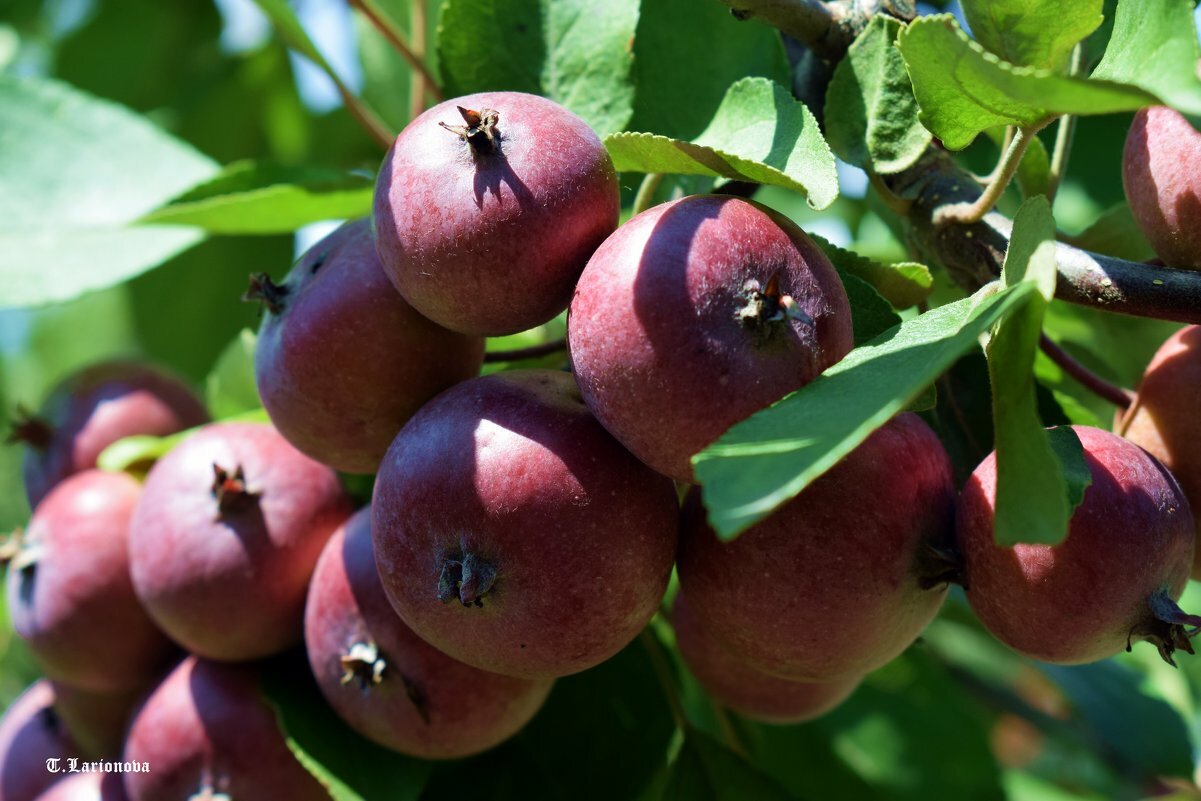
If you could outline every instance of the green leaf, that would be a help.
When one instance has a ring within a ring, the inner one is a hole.
[[[248,161],[228,165],[220,174],[146,216],[142,222],[195,226],[214,234],[256,234],[289,233],[307,224],[323,220],[356,218],[370,213],[374,188],[373,178],[358,174],[312,167],[295,167]]]
[[[665,801],[743,801],[748,798],[757,801],[790,801],[791,796],[772,780],[757,771],[747,762],[707,735],[695,729],[689,729],[672,767],[667,786],[662,797]]]
[[[1067,240],[1072,245],[1079,248],[1132,261],[1147,261],[1155,257],[1155,253],[1136,221],[1127,203],[1123,202],[1104,212],[1096,221],[1080,234]]]
[[[917,104],[903,58],[894,44],[902,23],[888,17],[876,16],[851,46],[846,57],[839,64],[829,85],[825,107],[826,132],[831,147],[844,161],[879,174],[896,173],[912,165],[930,143],[932,134],[919,122]]]
[[[753,22],[738,22],[721,3],[701,0],[643,0],[633,45],[635,98],[630,130],[647,131],[685,141],[694,139],[709,124],[730,85],[744,77],[759,76],[789,87],[792,79],[779,32],[769,26]]]
[[[1195,0],[1122,0],[1118,3],[1112,33],[1104,56],[1093,73],[1092,78],[1108,80],[1140,87],[1158,98],[1161,102],[1193,116],[1201,115],[1201,78],[1198,74],[1198,61],[1201,57],[1201,49],[1193,17]]]
[[[1051,439],[1039,414],[1033,368],[1046,310],[1054,294],[1056,278],[1055,225],[1049,202],[1042,195],[1024,203],[1016,216],[1001,279],[1006,286],[1030,285],[1038,291],[1024,306],[1004,319],[986,349],[993,395],[997,479],[996,486],[994,537],[1003,547],[1019,543],[1057,544],[1066,536],[1075,503],[1083,496],[1083,490],[1069,486],[1065,473],[1076,476],[1089,474],[1079,442],[1074,446],[1061,440],[1076,437],[1069,428],[1062,431],[1059,449],[1052,447]]]
[[[897,42],[906,63],[921,112],[920,121],[952,151],[964,148],[980,133],[994,126],[1011,125],[1034,128],[1061,114],[1101,114],[1133,110],[1159,102],[1155,96],[1139,88],[1103,80],[1071,78],[1032,67],[1017,67],[1002,61],[968,38],[951,15],[935,15],[918,19],[901,32]]]
[[[104,449],[98,457],[97,462],[99,469],[112,472],[127,472],[137,476],[144,476],[154,463],[168,453],[185,439],[201,428],[195,427],[163,437],[144,435],[137,435],[124,438],[113,443]],[[264,409],[259,408],[225,417],[224,421],[239,422],[270,422]]]
[[[1057,0],[1051,3],[1040,0],[963,0],[962,7],[969,26],[977,41],[993,53],[1013,65],[1058,70],[1064,67],[1074,46],[1098,28],[1103,21],[1102,0]]]
[[[416,801],[420,798],[434,764],[405,756],[368,741],[344,723],[326,703],[307,666],[289,656],[275,658],[263,672],[263,691],[274,707],[288,746],[301,764],[328,789],[334,801]]]
[[[65,301],[92,290],[114,285],[151,268],[203,239],[203,232],[195,228],[130,225],[138,218],[217,171],[217,165],[192,148],[174,139],[131,111],[82,93],[55,81],[0,76],[0,211],[0,308]]]
[[[902,309],[917,305],[928,297],[933,287],[933,278],[928,268],[921,264],[909,262],[885,264],[870,259],[856,252],[839,247],[819,236],[809,233],[810,237],[818,244],[840,273],[852,275],[868,283],[895,308]]]
[[[1025,283],[1012,287],[989,285],[973,296],[937,308],[901,323],[866,345],[856,349],[811,384],[731,428],[718,441],[692,459],[702,488],[711,523],[722,538],[730,539],[797,494],[901,410],[962,355],[976,346],[978,337],[1004,315],[1028,301],[1034,289]]]
[[[854,343],[857,346],[868,342],[894,326],[900,323],[900,318],[889,303],[868,283],[852,275],[838,271],[851,306]]]
[[[1092,482],[1092,476],[1084,457],[1083,446],[1075,432],[1069,426],[1058,426],[1047,431],[1052,451],[1062,470],[1067,489],[1068,504],[1071,509],[1075,509],[1083,499],[1084,493]]]
[[[219,420],[261,408],[262,404],[257,387],[254,362],[257,334],[249,329],[243,329],[238,335],[224,350],[206,379],[205,390],[206,405],[213,418]]]
[[[310,38],[286,0],[253,0],[256,4],[270,20],[275,30],[288,47],[302,55],[328,73],[333,73],[332,68]]]
[[[649,133],[617,133],[604,139],[618,171],[716,176],[790,188],[806,195],[812,209],[824,209],[838,196],[837,174],[834,159],[811,112],[781,86],[763,78],[746,78],[731,86],[707,129],[691,143]]]
[[[436,41],[448,96],[495,90],[515,90],[544,95],[566,106],[587,121],[601,136],[626,127],[633,110],[634,87],[631,72],[633,57],[630,49],[638,21],[639,7],[637,0],[607,0],[603,4],[581,0],[446,0]]]

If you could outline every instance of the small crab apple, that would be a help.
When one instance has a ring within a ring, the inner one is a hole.
[[[325,541],[352,510],[334,472],[298,451],[270,425],[254,423],[215,423],[188,437],[151,468],[130,527],[130,562],[134,589],[148,612],[167,634],[193,653],[215,659],[235,661],[259,658],[285,650],[302,638],[303,607],[309,579]]]
[[[56,764],[65,767],[68,759],[83,757],[55,710],[55,697],[53,689],[47,681],[42,680],[30,685],[5,712],[0,722],[0,801],[34,801],[40,793],[60,778],[59,774],[48,770],[48,760],[61,760]]]
[[[181,381],[156,367],[129,362],[106,362],[91,366],[69,377],[53,390],[36,415],[26,415],[14,424],[8,441],[28,444],[23,467],[26,490],[31,506],[36,506],[51,488],[69,475],[95,467],[100,453],[109,445],[125,437],[136,435],[165,436],[206,422],[209,416],[199,398]]]
[[[124,753],[124,761],[149,764],[150,770],[124,773],[124,782],[130,801],[156,801],[270,799],[293,801],[329,801],[330,796],[292,755],[279,728],[275,713],[261,695],[257,670],[249,665],[227,665],[189,657],[164,679],[144,701],[131,722]]]
[[[487,92],[442,102],[417,117],[402,131],[383,162],[375,188],[374,217],[380,260],[391,281],[414,308],[442,326],[468,334],[500,335],[518,332],[546,322],[566,307],[576,280],[592,252],[617,226],[620,194],[612,161],[596,134],[579,117],[549,99],[517,92]]]
[[[568,328],[571,362],[584,399],[599,421],[643,462],[678,481],[693,482],[690,458],[737,422],[804,385],[846,355],[854,344],[849,302],[834,267],[810,238],[786,217],[752,201],[726,196],[692,196],[654,207],[626,223],[596,251],[580,279],[569,313]]]
[[[28,526],[10,544],[7,597],[14,630],[24,640],[46,676],[81,689],[99,692],[137,691],[148,685],[175,655],[175,647],[143,610],[131,584],[129,562],[129,526],[142,486],[129,475],[91,469],[71,476],[54,487],[35,510]]]
[[[804,722],[825,714],[845,701],[861,683],[862,676],[855,675],[828,682],[800,682],[769,676],[744,663],[707,632],[696,619],[681,591],[674,601],[671,620],[676,637],[677,647],[685,664],[712,699],[748,718],[767,723],[783,725]]]
[[[484,350],[484,339],[448,331],[417,313],[393,288],[378,261],[369,219],[347,223],[310,248],[279,286],[263,273],[254,277],[246,299],[261,300],[266,310],[254,356],[259,393],[275,427],[298,449],[319,461],[346,472],[372,473],[403,423],[427,400],[447,387],[478,374]]]
[[[1023,544],[1005,547],[994,542],[995,453],[986,458],[968,480],[961,496],[957,523],[959,546],[963,554],[968,601],[985,627],[1009,648],[1042,661],[1060,664],[1081,664],[1103,659],[1130,647],[1131,641],[1148,640],[1158,647],[1163,658],[1171,663],[1174,650],[1193,651],[1185,626],[1201,626],[1201,617],[1186,615],[1174,604],[1186,585],[1193,558],[1195,522],[1178,483],[1156,459],[1134,444],[1096,427],[1074,426],[1093,480],[1071,518],[1068,536],[1057,545]]]
[[[1198,526],[1197,533],[1201,537],[1201,417],[1198,413],[1197,397],[1201,397],[1201,326],[1186,326],[1170,337],[1155,354],[1141,379],[1136,400],[1120,422],[1120,429],[1126,438],[1145,449],[1161,461],[1178,481],[1190,503]],[[1201,549],[1196,549],[1191,575],[1201,580]]]
[[[790,501],[731,541],[721,542],[707,524],[698,488],[685,500],[677,571],[692,612],[706,631],[748,664],[769,675],[804,681],[839,682],[882,666],[908,647],[937,612],[946,594],[945,566],[938,557],[952,544],[955,490],[949,458],[934,432],[918,416],[905,412],[875,431],[859,446]]]
[[[1135,220],[1159,257],[1171,267],[1201,269],[1201,197],[1201,135],[1183,115],[1167,106],[1141,109],[1135,116],[1126,140],[1123,161],[1123,182],[1126,196]]]
[[[392,605],[417,635],[450,656],[484,670],[527,678],[548,678],[578,672],[606,660],[634,638],[653,615],[667,586],[675,551],[678,506],[673,483],[640,464],[596,422],[583,403],[569,374],[546,370],[503,372],[461,383],[428,403],[402,430],[380,466],[373,503],[373,534],[379,575]]]
[[[36,801],[128,801],[120,774],[95,771],[81,771],[66,776],[37,797]]]
[[[393,611],[380,583],[373,552],[370,509],[363,509],[330,539],[314,573],[306,608],[306,644],[309,661],[323,694],[339,716],[366,737],[386,747],[420,758],[440,759],[466,756],[492,747],[516,733],[533,717],[547,696],[553,681],[509,677],[476,669],[447,656],[416,636]]]

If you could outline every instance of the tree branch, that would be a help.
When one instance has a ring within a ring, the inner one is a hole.
[[[1099,397],[1112,403],[1122,409],[1129,409],[1134,399],[1133,393],[1107,381],[1087,368],[1045,334],[1041,334],[1039,345],[1043,353],[1062,369],[1066,374]]]
[[[915,14],[914,0],[836,0],[832,2],[821,2],[817,0],[719,0],[731,9],[732,14],[739,20],[758,19],[803,43],[821,58],[832,61],[841,58],[858,32],[863,29],[875,13],[884,12],[905,20],[912,19]]]

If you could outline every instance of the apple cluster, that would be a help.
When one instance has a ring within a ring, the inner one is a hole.
[[[306,252],[281,283],[255,275],[248,295],[265,308],[254,368],[268,422],[211,421],[189,388],[158,369],[127,363],[100,364],[71,378],[13,431],[28,447],[24,476],[34,516],[6,548],[11,621],[46,675],[9,708],[0,727],[0,801],[82,797],[147,801],[216,798],[327,799],[327,791],[295,760],[261,691],[265,659],[302,645],[319,690],[339,718],[375,744],[423,759],[454,759],[487,750],[515,734],[539,711],[558,678],[596,667],[632,642],[658,612],[672,624],[680,658],[714,700],[750,718],[780,724],[809,720],[839,705],[865,677],[912,645],[958,581],[984,625],[1011,648],[1038,659],[1067,664],[1098,660],[1147,639],[1170,661],[1200,621],[1175,607],[1193,566],[1195,525],[1185,493],[1201,503],[1201,439],[1189,399],[1201,388],[1198,329],[1180,333],[1151,365],[1127,433],[1180,473],[1185,488],[1147,451],[1105,430],[1076,428],[1093,479],[1060,545],[1003,547],[994,543],[995,456],[984,460],[961,491],[937,434],[915,413],[896,416],[791,501],[728,543],[710,528],[690,459],[732,425],[810,382],[852,350],[851,308],[837,272],[821,249],[787,217],[737,196],[695,195],[654,206],[620,226],[618,177],[602,144],[584,122],[548,99],[502,91],[449,100],[418,116],[398,137],[379,171],[372,218],[347,223]],[[567,309],[569,371],[519,369],[480,376],[486,337],[523,332]],[[99,452],[133,434],[164,435],[192,431],[138,477],[96,468]],[[44,760],[73,757],[117,766],[56,784]],[[338,473],[375,474],[372,502],[357,511]],[[679,584],[670,608],[663,606],[674,570]]]

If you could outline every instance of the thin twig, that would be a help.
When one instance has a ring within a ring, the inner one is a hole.
[[[486,352],[483,359],[484,363],[496,363],[517,361],[545,356],[559,351],[566,350],[567,342],[565,338],[555,340],[524,348],[501,351],[494,351]]]
[[[877,195],[889,210],[901,217],[907,214],[912,204],[912,200],[900,197],[892,191],[879,175],[869,170],[867,174],[871,187],[875,190]]]
[[[803,42],[820,57],[828,59],[836,58],[844,52],[855,34],[842,24],[843,17],[851,11],[847,2],[821,2],[817,0],[721,0],[739,20],[759,19],[799,41]]]
[[[632,213],[636,215],[650,208],[653,203],[654,196],[665,177],[664,173],[649,173],[645,177],[640,186],[636,195],[633,206]]]
[[[1109,382],[1094,373],[1064,350],[1061,346],[1049,339],[1046,334],[1041,334],[1039,344],[1041,350],[1068,375],[1095,394],[1123,409],[1129,408],[1135,399],[1133,393]]]
[[[390,148],[395,138],[395,132],[369,107],[346,86],[330,69],[327,74],[331,77],[339,93],[348,112],[371,137],[385,149]]]
[[[678,696],[678,691],[673,673],[658,641],[648,627],[644,627],[639,637],[647,653],[663,691],[674,721],[677,727],[682,730],[686,729],[688,724],[684,710]]]
[[[424,66],[427,46],[427,0],[410,0],[410,42],[413,53]],[[416,118],[426,107],[427,86],[429,82],[424,71],[414,69],[410,74],[410,120]]]
[[[934,220],[935,225],[953,224],[968,224],[978,222],[993,208],[1013,179],[1032,140],[1047,122],[1043,122],[1030,127],[1018,129],[1008,148],[1004,152],[991,178],[990,182],[979,197],[974,202],[949,205],[940,209]]]
[[[1046,194],[1049,201],[1053,203],[1066,170],[1075,128],[1075,115],[1063,115],[1059,119],[1049,173],[1047,190]],[[1074,75],[1079,72],[1082,58],[1082,47],[1078,44],[1073,51],[1068,75]]]
[[[999,149],[1002,155],[1009,149],[1016,132],[1016,127],[1012,125],[1007,125]],[[1000,159],[998,163],[988,175],[984,176],[975,176],[981,185],[985,186],[993,182],[996,178],[1000,165]]]
[[[349,0],[351,5],[359,9],[400,54],[411,67],[422,75],[427,90],[437,100],[443,100],[443,93],[441,87],[424,62],[423,58],[418,56],[410,45],[401,29],[376,5],[375,0]],[[422,26],[422,35],[424,35],[424,26]]]

